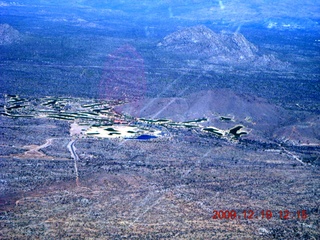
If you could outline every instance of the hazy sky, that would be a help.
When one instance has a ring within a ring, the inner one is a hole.
[[[58,7],[63,13],[63,9],[68,9],[98,16],[124,16],[130,18],[155,21],[164,21],[172,19],[178,20],[219,22],[235,24],[260,23],[265,22],[266,26],[273,27],[280,25],[286,27],[304,28],[301,25],[309,25],[305,27],[319,27],[320,17],[320,0],[249,0],[245,1],[241,0],[160,0],[156,1],[152,0],[142,0],[138,1],[126,0],[71,0],[67,1],[57,0],[40,0],[8,1],[0,0],[0,11],[4,11],[5,8],[16,7],[47,7],[47,9]]]

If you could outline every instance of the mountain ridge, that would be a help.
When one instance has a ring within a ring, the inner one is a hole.
[[[288,67],[288,63],[279,61],[273,54],[265,55],[260,53],[259,48],[245,38],[245,36],[238,32],[234,33],[220,32],[222,33],[216,33],[209,28],[203,25],[198,25],[179,30],[168,35],[160,42],[157,45],[157,47],[165,50],[175,55],[180,55],[185,56],[190,59],[200,59],[206,64],[224,65],[233,66],[243,66],[247,67],[249,65],[255,68],[269,68],[279,70]]]
[[[8,45],[13,43],[19,41],[21,37],[19,31],[15,29],[11,26],[8,24],[0,24],[0,45]]]

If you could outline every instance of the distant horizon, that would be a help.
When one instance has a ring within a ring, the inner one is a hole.
[[[4,15],[10,15],[11,9],[13,14],[18,14],[26,9],[32,12],[33,16],[43,17],[48,21],[64,21],[75,24],[78,20],[80,24],[85,24],[89,27],[94,28],[101,27],[100,22],[104,18],[109,18],[113,19],[120,18],[127,23],[134,22],[150,23],[155,22],[159,23],[172,22],[174,25],[177,21],[181,22],[207,22],[211,24],[219,23],[238,26],[252,24],[262,24],[265,28],[286,29],[319,29],[320,9],[320,0],[313,1],[309,0],[305,1],[297,1],[287,0],[271,3],[267,0],[253,1],[242,1],[238,0],[228,1],[219,0],[211,1],[192,0],[188,1],[156,1],[146,0],[133,3],[132,1],[112,1],[108,0],[104,1],[70,1],[64,2],[59,0],[35,1],[36,0],[23,1],[23,3],[2,0],[0,3],[0,12]],[[53,13],[58,14],[57,18],[49,16]]]

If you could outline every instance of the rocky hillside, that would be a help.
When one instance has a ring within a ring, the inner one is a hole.
[[[15,29],[9,25],[7,24],[0,24],[0,45],[5,45],[10,44],[19,40],[20,38],[20,33]]]
[[[220,34],[214,32],[208,28],[202,25],[198,26],[187,28],[173,33],[165,37],[163,41],[157,45],[173,51],[184,53],[194,54],[200,57],[227,56],[235,54],[239,57],[242,55],[245,58],[250,58],[254,57],[258,50],[253,44],[246,40],[243,35],[239,33],[234,34],[218,33]]]
[[[239,94],[227,89],[217,89],[213,90],[196,92],[185,97],[175,98],[163,98],[145,99],[140,101],[119,106],[116,110],[123,113],[137,117],[152,118],[150,119],[165,118],[182,122],[205,117],[209,120],[203,126],[214,126],[223,129],[227,129],[237,124],[242,124],[247,127],[254,130],[252,134],[259,132],[271,136],[273,131],[277,129],[281,126],[288,123],[289,117],[286,111],[270,103],[263,99],[248,95]]]
[[[202,25],[186,28],[173,33],[165,37],[158,45],[158,47],[171,52],[176,55],[182,55],[187,56],[188,59],[200,59],[210,64],[218,64],[234,66],[240,66],[265,67],[277,69],[286,67],[288,63],[284,63],[276,59],[276,57],[272,55],[264,55],[260,54],[258,48],[250,42],[240,33],[215,33],[210,29]]]

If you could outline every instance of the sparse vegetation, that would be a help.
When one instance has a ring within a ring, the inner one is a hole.
[[[319,239],[319,141],[319,27],[313,2],[303,3],[286,1],[276,4],[242,1],[154,1],[136,1],[109,1],[107,6],[100,1],[66,1],[57,6],[51,1],[0,2],[1,22],[10,24],[0,24],[0,216],[0,239],[284,239]],[[269,219],[212,219],[213,210],[234,211],[240,214],[251,209],[256,212],[271,210],[274,216]],[[293,218],[281,219],[279,211],[304,212],[308,215],[303,219]],[[288,9],[295,9],[283,19],[279,17]]]

